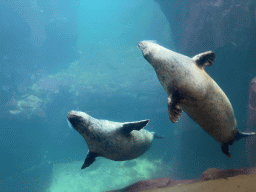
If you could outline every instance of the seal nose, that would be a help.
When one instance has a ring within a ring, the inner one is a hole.
[[[138,44],[139,49],[142,51],[145,49],[145,44],[144,46],[143,41],[140,41]]]
[[[76,116],[76,112],[72,110],[73,111],[71,111],[67,114],[67,118],[68,120],[74,128],[78,125],[80,121],[77,115]]]

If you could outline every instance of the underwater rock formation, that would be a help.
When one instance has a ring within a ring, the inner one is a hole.
[[[187,1],[154,0],[160,4],[160,6],[170,24],[171,29],[173,33],[176,46],[181,53],[187,52],[191,52],[192,55],[209,49],[210,50],[225,46],[232,46],[236,47],[241,45],[248,41],[251,38],[249,29],[254,25],[252,21],[253,17],[254,17],[253,2],[247,1],[224,1],[218,0],[207,1],[203,0]]]
[[[231,186],[228,189],[233,192],[240,191],[245,191],[245,186],[248,191],[255,189],[256,183],[251,181],[256,180],[256,167],[252,168],[246,168],[236,169],[222,170],[214,168],[210,168],[203,172],[199,179],[189,180],[175,180],[168,178],[162,178],[140,181],[129,186],[119,190],[109,191],[110,192],[138,192],[147,190],[148,191],[169,191],[167,192],[176,191],[185,191],[187,192],[204,191],[207,189],[208,192],[215,191],[223,191],[227,192],[227,186]],[[251,185],[247,184],[251,183]],[[222,187],[226,187],[225,189]]]
[[[247,119],[247,131],[251,131],[256,129],[256,77],[252,79],[250,85],[248,106]],[[246,144],[247,154],[248,158],[249,166],[255,166],[256,164],[256,137],[251,137],[253,138],[247,138],[246,140]]]
[[[249,96],[248,113],[248,117],[247,121],[248,127],[256,127],[256,77],[252,79],[250,85]]]
[[[23,95],[20,100],[15,100],[16,104],[15,104],[16,109],[12,110],[9,110],[9,113],[13,115],[20,115],[28,119],[30,119],[31,116],[34,115],[41,117],[45,117],[46,115],[43,109],[43,100],[42,100],[38,97],[34,95],[30,95],[26,94],[28,95]]]
[[[35,83],[32,85],[31,89],[37,94],[43,94],[45,95],[50,92],[58,92],[58,90],[61,84],[58,79],[50,76],[45,76],[47,77],[44,77],[40,79]]]

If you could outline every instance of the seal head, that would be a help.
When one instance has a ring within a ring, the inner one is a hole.
[[[130,160],[138,157],[145,153],[150,147],[154,138],[164,138],[156,133],[150,132],[142,128],[148,124],[149,120],[144,120],[132,122],[127,122],[123,123],[110,121],[106,120],[99,120],[94,118],[83,112],[75,111],[70,111],[67,116],[68,120],[72,125],[74,129],[80,133],[84,138],[88,146],[89,150],[86,158],[82,168],[83,169],[91,165],[95,161],[96,157],[101,156],[113,160],[117,161],[121,161]]]

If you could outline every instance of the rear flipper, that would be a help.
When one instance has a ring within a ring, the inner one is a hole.
[[[254,132],[248,133],[242,132],[238,132],[238,134],[236,136],[235,140],[240,140],[241,138],[245,138],[249,136],[253,136],[256,135],[256,133]]]
[[[242,132],[238,132],[234,140],[227,143],[224,143],[221,147],[223,153],[230,158],[231,158],[231,155],[229,149],[229,145],[232,145],[234,141],[237,141],[241,139],[241,138],[245,138],[249,136],[255,136],[256,134],[255,132],[247,133]]]
[[[95,161],[96,157],[100,156],[97,154],[99,153],[91,152],[89,151],[86,157],[84,164],[82,165],[81,169],[86,169],[84,168],[88,167]]]
[[[151,132],[153,135],[154,139],[163,139],[164,137],[165,136],[159,135],[159,134],[155,132]]]

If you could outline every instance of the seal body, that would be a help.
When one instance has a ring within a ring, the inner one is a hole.
[[[221,143],[223,152],[229,157],[231,157],[228,147],[228,145],[232,145],[234,141],[246,136],[256,134],[254,133],[242,133],[238,131],[234,112],[231,104],[228,98],[215,81],[208,75],[204,69],[206,65],[210,66],[212,65],[216,57],[215,53],[211,51],[205,52],[197,55],[192,58],[186,56],[172,51],[161,46],[153,42],[147,41],[141,41],[138,45],[142,52],[144,57],[153,67],[161,84],[168,95],[168,108],[170,120],[174,123],[178,120],[183,110],[195,121],[209,134]]]
[[[117,161],[121,161],[130,160],[138,157],[145,153],[150,147],[154,138],[156,137],[161,138],[157,134],[149,132],[143,128],[148,124],[149,120],[145,120],[134,122],[125,122],[127,123],[114,122],[106,120],[99,120],[94,118],[83,112],[75,111],[70,111],[67,116],[68,120],[72,124],[73,128],[81,134],[84,138],[88,146],[89,150],[88,154],[82,167],[83,169],[91,165],[94,161],[96,157],[101,156],[113,160]]]

